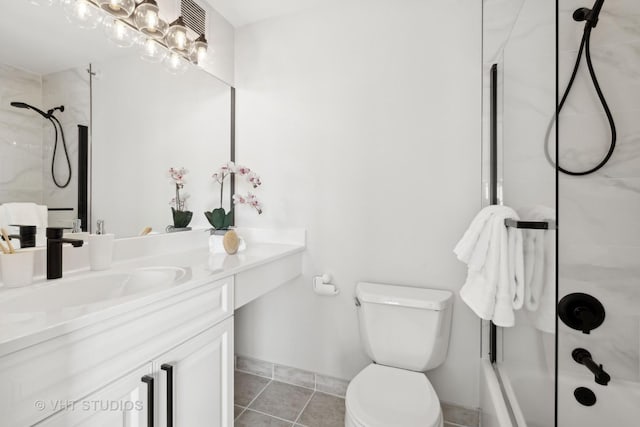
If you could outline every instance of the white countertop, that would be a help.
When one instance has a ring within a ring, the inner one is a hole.
[[[124,297],[102,301],[96,304],[91,304],[72,310],[60,310],[56,312],[18,313],[0,313],[0,356],[4,355],[43,341],[113,317],[123,313],[127,313],[154,302],[169,298],[197,287],[277,260],[304,251],[304,245],[294,244],[266,243],[252,242],[246,250],[235,255],[219,254],[210,254],[207,247],[169,254],[131,259],[114,263],[111,269],[104,272],[92,272],[85,268],[65,273],[62,279],[48,281],[40,277],[33,285],[17,289],[0,289],[0,304],[9,304],[12,299],[17,298],[21,299],[55,284],[67,281],[81,281],[85,278],[130,271],[135,269],[162,266],[181,267],[187,271],[186,277],[177,283]]]

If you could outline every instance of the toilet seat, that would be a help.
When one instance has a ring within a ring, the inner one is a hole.
[[[441,427],[443,423],[439,399],[427,377],[422,373],[379,365],[371,364],[362,371],[350,382],[346,395],[346,414],[352,424],[361,427]]]

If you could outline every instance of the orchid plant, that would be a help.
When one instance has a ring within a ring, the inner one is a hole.
[[[180,168],[175,168],[171,167],[168,172],[171,180],[175,186],[175,196],[170,203],[172,211],[174,224],[175,228],[186,228],[191,221],[193,213],[186,210],[186,201],[189,197],[188,193],[181,195],[181,190],[184,190],[185,181],[184,177],[188,172],[184,167]]]
[[[233,218],[234,212],[233,208],[227,213],[223,207],[223,201],[224,183],[227,176],[233,175],[243,177],[254,189],[258,187],[262,184],[260,177],[255,172],[251,171],[248,167],[237,165],[233,162],[228,162],[220,167],[218,171],[211,176],[220,186],[220,207],[209,212],[204,212],[207,219],[214,229],[219,230],[224,230],[229,228],[233,223]],[[233,205],[239,205],[244,204],[250,206],[256,210],[258,214],[262,214],[262,204],[253,193],[249,192],[245,195],[237,194],[233,194]]]

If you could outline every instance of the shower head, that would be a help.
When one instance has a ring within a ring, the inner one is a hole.
[[[596,1],[592,9],[586,8],[580,8],[574,11],[573,15],[573,19],[578,22],[587,21],[585,25],[585,29],[589,28],[595,28],[597,24],[599,17],[600,12],[604,3],[604,0],[596,0]]]
[[[22,102],[11,102],[10,104],[12,107],[32,110],[36,112],[46,119],[50,119],[53,115],[53,113],[57,110],[64,112],[64,106],[56,107],[47,111],[46,113],[38,108],[26,103]]]

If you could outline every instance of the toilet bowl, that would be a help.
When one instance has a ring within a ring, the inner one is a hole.
[[[374,362],[363,369],[349,384],[345,399],[346,410],[345,417],[345,427],[443,427],[443,418],[439,398],[424,372],[443,364],[447,354],[452,312],[452,293],[448,291],[370,283],[358,283],[356,290],[356,300],[361,337],[364,349]]]
[[[439,400],[431,384],[423,373],[416,372],[374,364],[370,364],[350,382],[346,396],[345,427],[443,427],[442,413]]]

